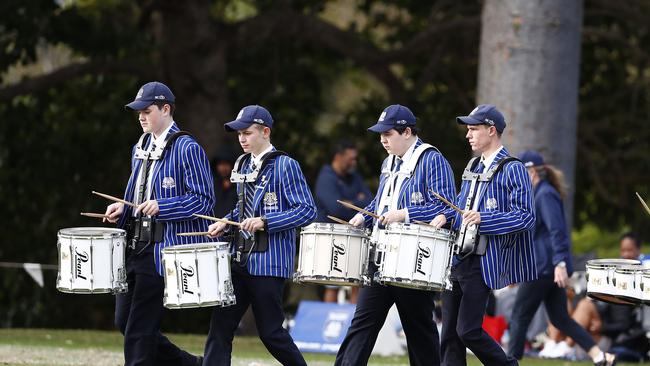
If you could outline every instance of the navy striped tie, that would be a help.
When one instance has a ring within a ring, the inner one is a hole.
[[[244,212],[243,219],[250,218],[254,217],[253,203],[255,190],[255,182],[250,182],[244,183],[243,190],[244,188]],[[245,175],[246,174],[250,173],[256,169],[251,157],[250,163],[245,171]],[[252,233],[242,230],[241,232],[245,239],[249,239],[252,237]]]

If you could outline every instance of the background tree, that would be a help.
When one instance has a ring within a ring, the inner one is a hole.
[[[327,162],[330,145],[341,137],[353,138],[360,148],[360,170],[374,187],[384,151],[367,129],[387,104],[402,103],[411,106],[423,127],[422,138],[438,146],[454,166],[457,179],[470,154],[462,132],[453,119],[469,112],[475,105],[477,78],[481,3],[446,0],[431,2],[394,0],[374,1],[302,1],[236,0],[179,2],[170,0],[112,1],[83,0],[54,2],[7,0],[0,3],[0,71],[0,198],[5,214],[1,223],[0,261],[56,263],[55,231],[64,227],[99,225],[96,221],[79,217],[79,211],[102,211],[107,202],[90,195],[92,189],[120,195],[128,178],[130,149],[141,133],[133,115],[121,109],[143,83],[157,78],[171,85],[179,100],[175,116],[181,127],[195,135],[211,156],[220,144],[235,142],[234,136],[224,134],[222,127],[245,104],[258,103],[268,106],[277,122],[272,138],[278,147],[297,157],[312,183],[321,164]],[[624,223],[636,228],[646,221],[631,193],[637,189],[647,197],[648,160],[642,143],[647,136],[648,111],[647,4],[640,0],[610,1],[586,0],[580,78],[575,222],[580,226],[588,224],[609,230],[619,230]],[[53,289],[54,275],[46,272],[46,289],[36,288],[23,272],[1,269],[0,324],[10,326],[112,327],[112,297],[59,294]],[[204,332],[208,311],[171,312],[175,329]],[[512,26],[512,15],[493,19]]]

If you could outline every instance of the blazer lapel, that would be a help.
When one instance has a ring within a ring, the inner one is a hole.
[[[152,192],[154,192],[154,198],[161,198],[159,188],[161,185],[159,181],[160,179],[159,172],[166,160],[164,155],[162,159],[157,161],[154,167],[152,186]],[[175,122],[172,122],[172,125],[170,129],[167,134],[166,141],[170,136],[179,131],[179,129]],[[173,152],[169,147],[164,154],[170,154]]]

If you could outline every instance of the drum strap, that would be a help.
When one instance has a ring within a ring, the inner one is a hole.
[[[247,204],[254,209],[253,202],[246,202],[254,199],[255,182],[257,183],[260,172],[270,163],[271,159],[283,155],[288,155],[284,152],[276,150],[266,153],[260,160],[260,165],[253,168],[250,172],[244,173],[245,167],[249,166],[252,156],[250,153],[241,155],[237,160],[231,174],[231,182],[235,183],[239,183],[237,208],[238,206],[240,223],[244,218],[245,209]],[[243,235],[241,231],[235,231],[233,237],[235,245],[235,261],[239,262],[242,266],[246,265],[248,257],[251,252],[265,252],[268,248],[268,233],[265,231],[257,231],[254,235],[250,236]],[[246,193],[250,190],[250,194]]]
[[[463,173],[462,177],[463,181],[470,181],[470,187],[465,206],[465,210],[471,210],[474,206],[476,202],[480,202],[488,184],[499,171],[502,170],[506,163],[513,161],[521,161],[514,157],[509,156],[500,160],[485,172],[473,172],[476,168],[481,158],[477,157],[472,158],[468,163]],[[487,248],[487,237],[478,234],[478,227],[475,225],[467,225],[462,223],[457,240],[457,244],[460,249],[461,259],[473,254],[480,255],[484,255]]]

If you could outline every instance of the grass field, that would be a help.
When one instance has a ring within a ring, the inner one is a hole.
[[[21,329],[0,329],[0,365],[73,365],[114,366],[123,364],[121,349],[122,337],[118,332],[77,330]],[[247,337],[237,337],[234,344],[233,365],[238,366],[272,366],[279,365],[269,354],[257,338]],[[205,335],[188,335],[170,334],[172,341],[181,347],[195,354],[201,353],[205,339]],[[369,365],[408,365],[408,357],[372,357]],[[533,359],[524,359],[520,364],[533,366],[550,365],[590,365],[590,363],[582,362],[552,361]],[[309,354],[304,354],[308,364],[318,366],[332,365],[335,357],[331,355]],[[477,366],[481,363],[470,356],[467,363],[472,366]]]

